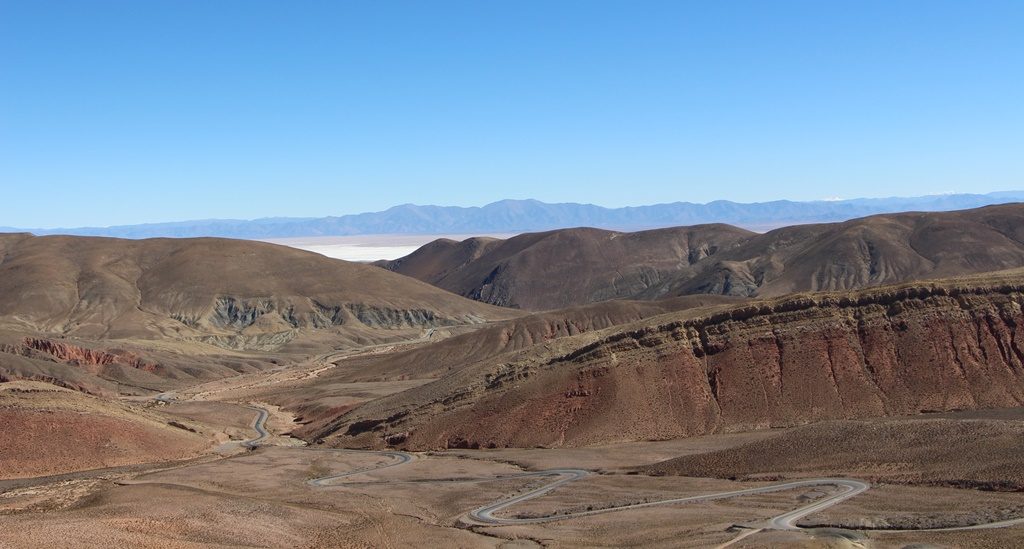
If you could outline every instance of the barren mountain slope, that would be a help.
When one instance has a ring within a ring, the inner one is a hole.
[[[571,229],[523,235],[504,241],[437,241],[404,258],[384,263],[385,267],[480,301],[535,310],[555,308],[616,298],[647,299],[700,293],[768,297],[803,291],[846,290],[925,279],[967,275],[1024,266],[1024,204],[1012,204],[952,212],[879,215],[840,223],[792,226],[757,235],[724,224],[628,233],[616,233],[591,229]]]
[[[754,233],[726,225],[702,225],[628,233],[586,228],[560,230],[522,235],[505,240],[471,239],[459,243],[443,240],[428,244],[407,257],[382,264],[385,268],[423,280],[458,294],[496,305],[534,310],[547,310],[619,298],[629,298],[660,282],[667,276],[690,271],[692,265],[704,258],[720,253],[751,237]]]
[[[492,325],[405,351],[350,358],[317,377],[284,389],[278,387],[259,397],[287,407],[297,414],[304,427],[298,430],[298,434],[314,432],[323,427],[323,422],[334,418],[341,409],[336,406],[340,395],[351,395],[350,383],[397,381],[437,378],[477,363],[499,360],[497,357],[556,340],[628,323],[672,311],[740,302],[740,298],[701,295],[643,302],[617,300],[530,315]]]
[[[1020,406],[1024,401],[1024,312],[1024,271],[1005,274],[838,294],[800,295],[723,309],[698,309],[658,316],[624,327],[557,340],[496,361],[486,361],[423,386],[371,402],[333,421],[314,436],[329,437],[335,444],[381,446],[386,442],[404,447],[578,445],[615,441],[659,439],[726,431],[798,424],[820,420],[910,414],[922,411]]]
[[[103,467],[185,458],[196,454],[208,447],[212,442],[196,432],[199,427],[172,420],[150,409],[86,395],[42,383],[19,381],[0,384],[0,449],[0,479],[30,477]]]
[[[0,382],[17,379],[43,381],[59,386],[98,395],[139,394],[169,391],[205,381],[273,368],[289,360],[288,354],[262,351],[234,351],[199,342],[176,341],[113,340],[68,338],[58,335],[0,331]]]
[[[373,326],[427,326],[509,316],[499,310],[453,296],[416,281],[390,274],[369,266],[330,259],[317,254],[265,243],[211,238],[132,240],[56,236],[23,238],[5,246],[0,269],[0,316],[10,325],[48,332],[97,337],[149,337],[185,334],[239,332],[255,326],[260,331],[287,330],[302,327],[320,328],[351,323]]]
[[[370,266],[331,259],[312,253],[266,243],[218,239],[173,239],[129,240],[83,237],[14,235],[0,235],[0,374],[6,378],[42,379],[96,392],[111,391],[110,381],[156,390],[168,388],[161,380],[195,381],[265,367],[273,361],[269,353],[291,349],[307,353],[311,348],[416,338],[427,328],[510,318],[521,314],[465,299],[429,285]]]
[[[647,291],[642,297],[699,293],[712,293],[767,297],[802,291],[846,290],[930,278],[942,278],[988,272],[1024,266],[1024,204],[1010,204],[963,211],[936,213],[904,213],[869,217],[840,223],[786,227],[757,236],[702,263],[696,277],[682,271],[673,279]]]
[[[537,313],[484,327],[468,333],[442,340],[432,345],[417,347],[408,351],[356,360],[361,365],[346,368],[337,373],[338,379],[357,381],[435,377],[475,362],[513,351],[517,351],[557,339],[595,331],[629,323],[668,312],[713,305],[736,303],[743,300],[722,296],[685,296],[676,298],[646,302],[618,300]]]
[[[375,262],[375,265],[436,285],[454,272],[477,260],[487,252],[497,246],[501,246],[504,241],[498,238],[482,237],[475,237],[460,241],[445,238],[441,238],[424,245],[408,256],[391,261],[385,260]]]

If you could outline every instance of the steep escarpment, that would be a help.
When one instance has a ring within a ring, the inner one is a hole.
[[[687,296],[679,298],[647,302],[629,301],[614,301],[533,314],[519,318],[486,326],[474,331],[401,352],[347,361],[348,366],[322,378],[324,379],[353,381],[407,379],[438,377],[453,370],[504,354],[525,349],[558,339],[597,331],[670,312],[702,307],[737,303],[743,300],[719,296]]]
[[[27,380],[41,381],[95,395],[140,394],[173,390],[189,385],[245,373],[252,373],[278,366],[288,358],[272,353],[244,353],[227,351],[214,346],[193,342],[161,342],[157,345],[145,341],[93,340],[41,334],[25,335],[0,331],[0,381]]]
[[[26,356],[43,356],[58,361],[86,367],[101,367],[113,364],[122,364],[126,366],[151,372],[155,372],[160,368],[159,364],[147,360],[132,352],[121,349],[103,350],[92,349],[62,341],[42,338],[26,337],[19,346],[0,346],[1,351]]]
[[[409,256],[380,264],[387,269],[419,279],[463,296],[495,305],[533,310],[548,310],[614,299],[631,298],[681,272],[689,272],[693,264],[733,247],[751,237],[754,233],[726,225],[703,225],[628,233],[586,228],[568,229],[520,235],[507,240],[471,239],[461,242],[442,239],[426,245]]]
[[[345,445],[380,446],[390,444],[404,447],[578,445],[624,440],[659,439],[725,431],[793,425],[822,420],[912,414],[924,411],[1017,406],[1024,402],[1024,278],[1019,271],[999,276],[877,289],[846,294],[799,295],[700,314],[679,313],[657,316],[627,327],[562,339],[499,362],[484,362],[415,389],[381,399],[339,417],[315,434]]]
[[[351,393],[346,383],[419,380],[438,378],[481,362],[500,360],[505,356],[558,340],[626,324],[672,311],[726,306],[743,300],[719,296],[688,296],[680,298],[647,302],[627,301],[614,301],[534,314],[484,327],[432,343],[393,353],[374,354],[348,359],[307,383],[274,392],[268,399],[293,410],[302,426],[294,432],[299,436],[316,432],[338,415],[339,411],[334,405],[342,396]],[[355,405],[347,405],[346,411]]]

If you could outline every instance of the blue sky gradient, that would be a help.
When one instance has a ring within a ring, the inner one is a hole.
[[[0,1],[0,185],[3,189],[0,226],[42,227],[122,224],[190,219],[336,215],[382,209],[401,203],[479,205],[505,198],[587,202],[611,207],[677,201],[808,199],[1024,189],[1024,1],[996,1],[466,2],[65,1]]]

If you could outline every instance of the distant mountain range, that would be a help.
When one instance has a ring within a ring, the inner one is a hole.
[[[1007,191],[984,194],[951,194],[914,197],[868,198],[828,201],[777,201],[754,203],[740,203],[722,200],[703,204],[680,202],[637,207],[607,208],[589,204],[567,203],[550,204],[534,200],[503,200],[481,207],[399,205],[384,211],[322,218],[266,218],[251,220],[216,219],[120,226],[47,229],[21,229],[0,227],[1,232],[29,232],[39,235],[58,234],[131,238],[213,236],[248,239],[375,234],[468,234],[524,232],[573,227],[588,227],[629,230],[710,223],[726,223],[754,230],[763,230],[795,224],[841,221],[876,214],[906,211],[947,211],[1020,201],[1024,201],[1024,191]]]

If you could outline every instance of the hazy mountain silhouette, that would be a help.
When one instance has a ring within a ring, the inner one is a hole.
[[[1007,191],[984,194],[956,194],[924,196],[801,202],[783,200],[758,203],[740,203],[722,200],[701,204],[682,202],[635,207],[608,208],[587,204],[570,203],[550,204],[534,200],[503,200],[481,207],[399,205],[384,211],[324,218],[294,218],[280,217],[251,220],[214,219],[121,226],[48,229],[19,229],[0,227],[1,232],[27,231],[39,235],[60,234],[130,238],[211,236],[254,239],[288,237],[373,234],[469,234],[538,231],[581,226],[630,230],[713,223],[726,223],[754,230],[764,230],[794,224],[842,221],[874,214],[907,211],[949,211],[1024,200],[1024,191]]]

